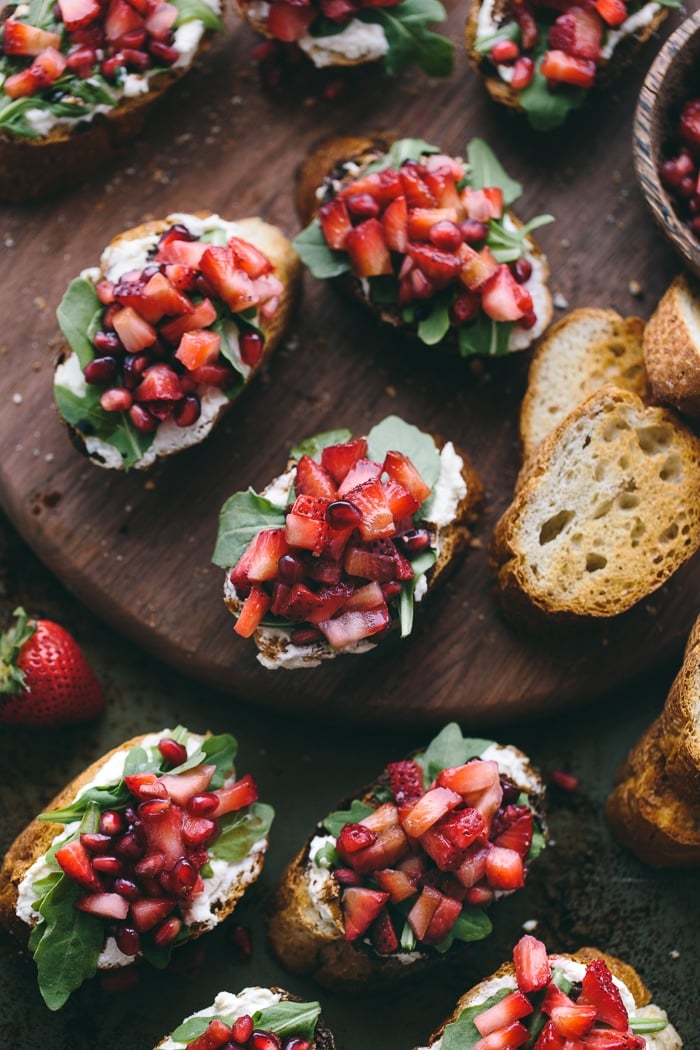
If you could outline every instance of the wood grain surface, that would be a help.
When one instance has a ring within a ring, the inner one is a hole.
[[[0,211],[0,355],[3,405],[0,414],[0,499],[7,514],[44,561],[96,614],[180,671],[261,706],[342,722],[418,725],[457,717],[465,726],[530,717],[593,697],[678,654],[696,613],[700,566],[697,558],[642,606],[599,628],[533,636],[517,633],[499,615],[484,554],[492,525],[509,501],[518,466],[517,415],[529,364],[526,354],[478,364],[452,359],[376,328],[370,318],[307,275],[302,308],[284,347],[206,444],[163,462],[147,474],[102,471],[76,454],[54,410],[51,391],[53,358],[59,341],[54,311],[70,278],[94,261],[116,232],[171,211],[209,208],[231,218],[258,214],[292,234],[299,228],[293,209],[293,171],[323,135],[386,128],[432,141],[448,151],[461,152],[469,136],[482,135],[526,189],[517,209],[522,218],[547,210],[559,218],[539,236],[553,269],[553,288],[569,306],[602,306],[647,317],[677,269],[677,261],[650,219],[634,183],[631,140],[632,118],[641,81],[659,45],[681,19],[674,13],[615,90],[594,100],[561,131],[537,136],[520,118],[491,102],[468,67],[460,42],[465,9],[454,6],[447,27],[458,48],[455,74],[441,83],[414,71],[387,83],[378,71],[360,69],[347,77],[345,93],[331,102],[289,84],[273,96],[262,89],[249,55],[255,36],[237,23],[166,100],[120,163],[67,194],[34,205],[5,207]],[[360,433],[391,412],[456,441],[470,453],[485,481],[488,503],[473,548],[448,585],[426,606],[409,641],[391,640],[366,656],[341,658],[314,670],[271,673],[257,665],[253,646],[235,637],[221,598],[223,572],[210,564],[220,506],[230,493],[251,484],[259,489],[284,466],[288,448],[301,437],[340,425]]]

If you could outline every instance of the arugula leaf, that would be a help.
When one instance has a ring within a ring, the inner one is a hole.
[[[88,335],[99,322],[103,309],[92,282],[82,278],[75,278],[69,285],[57,309],[57,318],[59,326],[68,344],[76,354],[82,369],[95,357],[94,345]]]
[[[386,153],[370,164],[363,168],[364,175],[382,171],[390,167],[398,169],[407,160],[419,161],[423,156],[438,153],[439,149],[423,140],[414,138],[403,138],[393,143]]]
[[[452,946],[455,941],[470,943],[488,937],[492,931],[492,924],[487,914],[480,909],[469,907],[465,905],[447,937],[434,948],[441,954],[447,952]]]
[[[423,752],[416,756],[416,761],[423,771],[426,786],[434,780],[443,769],[464,765],[470,758],[479,757],[494,741],[484,739],[464,737],[458,723],[452,722],[447,724],[429,744]]]
[[[533,832],[531,845],[526,858],[526,863],[530,863],[537,858],[546,847],[547,843],[545,836],[535,819],[533,823]]]
[[[73,390],[57,384],[54,388],[54,395],[58,410],[62,418],[85,435],[93,435],[117,449],[121,456],[124,469],[128,470],[140,460],[152,443],[155,434],[141,434],[129,423],[126,414],[121,412],[105,412],[100,405],[101,388],[87,385],[83,396],[77,396]]]
[[[349,257],[346,253],[338,251],[332,251],[328,246],[323,234],[318,217],[315,217],[312,222],[293,239],[293,246],[302,261],[317,279],[327,279],[336,277],[352,270]]]
[[[350,823],[358,823],[364,818],[373,812],[373,808],[357,800],[353,800],[348,809],[344,810],[335,811],[331,813],[322,821],[322,825],[328,833],[337,838],[345,824]]]
[[[383,462],[387,452],[391,450],[401,451],[410,459],[427,485],[433,488],[440,474],[440,457],[432,437],[415,426],[406,422],[397,416],[389,416],[373,427],[367,435],[368,450],[367,455],[369,459]]]
[[[475,137],[468,143],[466,152],[469,166],[469,185],[475,189],[482,189],[490,187],[497,187],[501,189],[505,206],[508,207],[522,195],[522,185],[507,174],[496,156],[484,140]]]
[[[267,804],[256,802],[249,807],[223,816],[220,820],[221,834],[208,848],[212,858],[234,863],[243,860],[248,854],[252,846],[267,835],[274,818],[274,808]]]
[[[221,317],[210,326],[210,330],[214,332],[220,336],[220,353],[243,378],[244,383],[248,378],[252,369],[244,364],[240,354],[239,331],[238,326],[235,321],[229,318]],[[236,396],[242,388],[243,384],[234,386],[233,393],[226,391],[227,395]]]
[[[246,491],[234,493],[224,504],[219,514],[219,526],[216,544],[212,559],[213,563],[223,568],[235,566],[255,536],[263,529],[285,527],[285,512],[250,488]]]
[[[219,1020],[231,1026],[232,1017],[221,1014],[207,1014],[203,1016],[194,1016],[187,1019],[174,1030],[171,1034],[170,1039],[175,1042],[184,1044],[187,1046],[205,1032],[212,1020]]]
[[[34,960],[37,967],[39,990],[48,1008],[53,1011],[60,1009],[73,991],[96,972],[98,959],[104,940],[104,925],[102,921],[76,908],[75,903],[82,891],[79,886],[61,873],[57,875],[52,889],[45,895],[37,908],[43,919],[33,939]]]
[[[430,346],[440,343],[450,328],[450,311],[454,297],[454,289],[448,289],[435,296],[431,303],[430,313],[418,323],[417,333],[422,342]]]
[[[637,1034],[648,1035],[657,1033],[666,1029],[668,1025],[668,1020],[662,1018],[648,1017],[631,1017],[629,1020],[629,1027],[632,1032]]]
[[[545,1024],[547,1019],[542,1010],[542,1006],[544,1001],[544,992],[542,992],[533,1003],[535,1007],[533,1014],[524,1022],[530,1035],[528,1042],[528,1047],[534,1045]],[[560,969],[553,967],[552,972],[551,982],[567,995],[572,987],[572,983]]]
[[[236,738],[232,734],[225,733],[207,737],[202,741],[201,749],[204,754],[204,761],[208,764],[213,764],[216,768],[209,785],[209,790],[214,790],[222,786],[226,778],[233,769],[238,747]]]
[[[294,1002],[286,1000],[280,1000],[279,1002],[256,1012],[253,1017],[255,1027],[264,1031],[271,1031],[283,1039],[290,1036],[297,1036],[313,1043],[317,1023],[321,1010],[320,1002]]]
[[[314,853],[313,860],[314,867],[329,869],[341,866],[340,858],[336,848],[328,841],[318,850]]]
[[[400,594],[398,611],[402,638],[408,636],[412,631],[415,594],[415,589],[419,579],[434,565],[437,558],[436,551],[429,549],[416,556],[411,562],[414,573],[413,578],[405,583]]]
[[[506,22],[494,32],[482,37],[478,37],[474,44],[474,50],[481,54],[490,54],[495,44],[504,41],[514,41],[519,42],[521,38],[521,31],[516,21]]]
[[[53,12],[54,4],[49,0],[30,0],[29,5],[29,10],[26,17],[27,23],[38,28],[45,29],[54,29],[56,22]]]
[[[432,23],[445,21],[446,17],[445,9],[439,0],[405,0],[390,8],[364,8],[357,14],[361,20],[382,24],[390,48],[382,61],[387,74],[393,75],[409,65],[416,64],[430,76],[447,76],[452,72],[454,47],[450,40],[428,30],[427,26]]]
[[[489,233],[487,239],[487,243],[493,255],[499,263],[508,263],[516,260],[527,253],[530,246],[527,242],[530,233],[536,229],[555,221],[555,216],[547,214],[535,217],[526,224],[512,228],[506,228],[501,221],[490,221],[489,226]]]
[[[556,92],[549,90],[546,78],[542,75],[540,67],[544,46],[532,55],[535,62],[535,71],[531,83],[518,94],[518,101],[525,112],[532,127],[538,131],[549,131],[563,124],[570,112],[583,106],[587,96],[587,90],[567,85],[561,85]],[[546,31],[542,39],[546,40]]]
[[[498,991],[484,1002],[465,1008],[461,1013],[458,1019],[445,1027],[442,1038],[441,1050],[471,1050],[483,1038],[474,1023],[474,1018],[499,1002],[513,990],[506,988]]]
[[[302,441],[291,449],[289,458],[297,461],[306,454],[319,462],[322,450],[329,446],[346,443],[352,439],[352,432],[343,428],[320,433]]]
[[[308,29],[309,35],[315,38],[333,36],[343,32],[347,27],[347,23],[338,23],[322,15],[316,16]]]
[[[459,352],[464,357],[473,355],[492,356],[498,356],[508,353],[510,337],[513,329],[513,322],[497,322],[490,318],[482,311],[473,323],[461,326],[457,329]]]
[[[189,21],[198,20],[204,24],[205,28],[219,32],[224,32],[224,25],[218,14],[203,0],[173,0],[179,13],[174,25],[177,27]]]

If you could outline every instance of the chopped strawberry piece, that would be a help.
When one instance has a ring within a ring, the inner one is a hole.
[[[154,344],[157,337],[156,330],[134,310],[132,306],[127,306],[115,313],[112,320],[114,328],[128,353],[137,353]]]
[[[347,600],[345,607],[346,611],[358,610],[365,611],[383,606],[385,602],[383,591],[381,586],[377,581],[373,581],[356,589]]]
[[[543,56],[540,69],[543,76],[556,83],[563,83],[586,89],[591,88],[595,80],[596,66],[593,60],[574,57],[561,50],[547,50]]]
[[[539,40],[539,34],[536,22],[530,4],[529,0],[512,0],[512,10],[521,32],[521,46],[524,51],[529,51],[535,48]]]
[[[301,621],[309,620],[315,613],[323,610],[324,606],[323,599],[301,583],[296,583],[291,588],[284,613],[289,619]]]
[[[388,168],[381,172],[369,174],[361,177],[342,189],[340,195],[345,199],[363,194],[367,194],[375,199],[382,205],[386,205],[402,193],[402,187],[399,174],[394,168]]]
[[[382,472],[382,465],[370,460],[360,457],[354,462],[339,486],[338,491],[338,498],[344,498],[354,489],[367,481],[379,478]],[[322,465],[326,466],[322,457]]]
[[[648,1044],[644,1036],[635,1034],[630,1031],[624,1033],[610,1030],[595,1028],[588,1033],[579,1045],[586,1050],[648,1050]],[[572,1043],[564,1041],[560,1045],[568,1050]]]
[[[362,437],[342,444],[328,446],[322,450],[321,465],[331,476],[338,486],[344,481],[349,471],[357,462],[366,456],[367,448],[367,441]]]
[[[46,87],[48,83],[42,69],[35,69],[31,66],[26,69],[7,77],[2,86],[3,91],[12,99],[31,96]]]
[[[199,329],[206,329],[215,322],[217,316],[215,308],[210,299],[205,298],[192,311],[163,324],[159,329],[159,334],[165,338],[169,343],[178,344],[185,333]]]
[[[458,208],[412,208],[409,213],[408,220],[408,233],[411,240],[429,241],[431,232],[434,226],[441,222],[457,223],[458,219]]]
[[[264,590],[255,584],[246,598],[234,628],[235,633],[242,637],[251,637],[270,607],[271,600]]]
[[[461,863],[455,874],[460,883],[470,890],[485,877],[487,856],[490,850],[490,844],[485,844],[477,840],[473,845],[466,850]]]
[[[587,1033],[592,1026],[596,1018],[596,1010],[595,1006],[578,1003],[572,1003],[571,1005],[557,1006],[551,1010],[551,1019],[557,1032],[566,1038],[575,1039]]]
[[[485,881],[466,890],[465,901],[472,906],[482,908],[487,908],[492,904],[495,898],[495,891],[488,886]]]
[[[467,213],[468,218],[487,224],[490,219],[500,219],[503,213],[503,197],[501,189],[493,186],[481,189],[474,189],[466,186],[462,191],[461,198]]]
[[[294,43],[306,32],[317,13],[312,6],[304,7],[283,3],[272,3],[267,17],[267,29],[272,38],[288,43]]]
[[[319,210],[318,216],[322,231],[329,248],[333,250],[341,250],[345,248],[346,239],[348,234],[352,229],[352,225],[345,201],[342,197],[335,197],[327,204],[322,206]]]
[[[596,11],[574,5],[557,17],[548,34],[548,41],[550,48],[563,51],[580,58],[597,61],[600,56],[603,33],[603,23]]]
[[[177,902],[171,898],[162,897],[160,898],[141,898],[131,903],[130,910],[135,928],[140,932],[145,932],[154,928],[174,910]]]
[[[459,211],[461,203],[455,180],[455,175],[451,161],[443,166],[427,170],[423,177],[426,184],[442,208],[453,208]],[[463,174],[456,177],[462,178]]]
[[[513,991],[493,1006],[482,1012],[474,1018],[474,1023],[480,1034],[484,1036],[517,1021],[533,1012],[533,1006],[523,993],[519,991]]]
[[[149,13],[147,1],[145,5],[145,10],[138,4],[131,0],[132,6],[136,6],[140,13],[146,15],[145,27],[149,34],[158,41],[165,41],[177,18],[179,13],[176,6],[163,0],[153,7]]]
[[[506,264],[501,264],[495,274],[487,281],[482,290],[482,307],[485,313],[495,321],[516,321],[533,309],[533,303],[530,294],[515,279],[509,268]]]
[[[399,195],[386,208],[381,219],[384,230],[384,234],[387,246],[392,251],[405,253],[408,242],[408,210],[405,196]]]
[[[420,837],[420,845],[441,871],[455,871],[459,868],[463,858],[463,852],[439,829],[438,822],[433,826],[428,828]]]
[[[211,247],[206,241],[191,241],[179,237],[162,240],[155,258],[155,262],[171,265],[183,265],[193,269],[199,269],[200,263],[203,256]]]
[[[462,249],[463,264],[459,277],[460,281],[471,291],[479,291],[497,273],[499,266],[488,247],[484,246],[479,252],[469,251],[466,245]]]
[[[318,627],[323,633],[332,647],[338,649],[379,633],[389,625],[390,619],[389,609],[385,605],[368,611],[356,611],[344,612],[339,616],[333,619],[319,623]]]
[[[285,537],[288,544],[293,547],[299,547],[319,554],[323,546],[328,528],[324,521],[317,520],[298,513],[294,510],[287,515],[285,523]]]
[[[513,959],[518,987],[525,994],[544,988],[551,981],[551,970],[546,947],[543,942],[530,935],[524,935],[516,945],[513,952]]]
[[[142,17],[127,0],[110,0],[104,24],[105,35],[108,41],[117,41],[133,30],[143,29],[144,21]]]
[[[448,767],[440,772],[436,780],[437,785],[447,787],[465,797],[477,796],[485,790],[500,782],[500,774],[497,762],[477,759],[458,767]]]
[[[386,767],[389,780],[389,786],[398,808],[416,802],[424,793],[422,770],[414,760],[404,760],[392,763]]]
[[[535,66],[533,59],[528,56],[520,56],[513,65],[512,75],[510,79],[510,85],[513,91],[521,91],[528,87],[534,78]]]
[[[250,556],[247,565],[247,578],[253,582],[261,582],[274,579],[278,574],[278,565],[279,559],[289,552],[289,546],[285,538],[284,528],[264,529],[256,535],[248,549]]]
[[[258,792],[256,784],[251,774],[247,774],[232,784],[222,787],[213,792],[219,799],[218,806],[211,814],[212,819],[218,818],[227,813],[237,811],[250,805],[258,799]]]
[[[467,849],[476,839],[485,837],[487,830],[483,815],[475,808],[468,807],[453,811],[443,818],[436,827],[451,842],[461,851]]]
[[[385,495],[395,521],[411,517],[419,509],[420,504],[413,494],[408,491],[404,486],[390,478],[384,484]]]
[[[609,26],[616,27],[620,25],[626,20],[628,13],[625,0],[594,0],[594,6],[602,18]]]
[[[402,818],[403,827],[407,834],[414,838],[418,838],[451,810],[462,804],[461,796],[448,788],[440,787],[435,787],[426,792]]]
[[[165,788],[169,796],[177,805],[184,806],[195,795],[207,791],[216,766],[208,764],[202,764],[180,774],[165,774],[158,778],[158,782]]]
[[[395,574],[395,567],[393,558],[380,554],[375,554],[361,547],[350,546],[346,548],[343,563],[343,568],[348,575],[383,583],[387,583],[393,579]]]
[[[216,363],[202,366],[190,373],[190,379],[198,385],[217,387],[224,390],[232,386],[236,380],[237,373],[226,363],[220,361]]]
[[[447,286],[462,270],[462,259],[454,253],[442,251],[432,245],[408,244],[408,254],[418,267],[429,279],[436,289]]]
[[[626,1031],[628,1027],[628,1015],[619,991],[613,980],[612,974],[604,961],[599,959],[594,959],[587,966],[582,983],[582,993],[587,1002],[595,1006],[598,1012],[598,1019],[618,1031]]]
[[[117,893],[95,893],[78,899],[75,903],[75,907],[79,910],[102,918],[122,921],[127,918],[129,910],[129,902]]]
[[[370,936],[375,950],[380,954],[389,954],[398,948],[399,942],[387,909],[383,909],[370,928]]]
[[[228,240],[228,247],[233,254],[236,264],[253,280],[272,272],[273,266],[265,254],[249,242],[241,238],[234,236]]]
[[[408,163],[402,166],[399,172],[401,184],[409,208],[432,208],[437,207],[439,202],[423,180],[420,165]]]
[[[486,877],[489,884],[493,889],[509,891],[517,889],[524,885],[524,872],[522,858],[516,851],[495,846],[489,852],[486,861]]]
[[[220,335],[212,331],[197,330],[184,333],[174,356],[190,371],[216,361],[219,355],[221,339]]]
[[[336,486],[332,478],[325,468],[308,455],[303,455],[296,466],[295,488],[297,493],[334,500],[336,496]]]
[[[147,367],[142,374],[142,381],[134,392],[134,400],[139,402],[164,401],[176,401],[181,399],[184,395],[179,377],[168,365],[160,363]]]
[[[97,0],[59,0],[59,7],[62,21],[69,32],[82,28],[97,18],[101,11],[101,7]]]
[[[397,827],[399,823],[399,816],[397,807],[391,802],[381,803],[379,807],[362,819],[361,823],[375,831],[384,831],[391,828]]]
[[[194,307],[190,300],[179,291],[175,287],[163,273],[155,273],[147,282],[141,294],[141,304],[135,308],[148,321],[153,324],[159,321],[164,315],[191,315],[194,311]]]
[[[442,894],[442,898],[433,914],[423,938],[424,943],[432,945],[440,944],[449,935],[461,913],[462,909],[462,902]]]
[[[348,887],[343,894],[341,903],[343,912],[345,941],[354,941],[365,933],[381,912],[388,898],[386,893],[361,887]]]
[[[386,455],[383,466],[384,471],[413,495],[420,505],[427,499],[431,492],[430,488],[421,477],[418,471],[408,457],[399,452],[389,450]]]
[[[557,1032],[551,1020],[547,1021],[539,1035],[533,1050],[567,1050],[567,1040]],[[579,1043],[579,1046],[584,1045]]]
[[[171,868],[183,855],[185,851],[182,839],[182,810],[180,806],[167,800],[157,799],[142,803],[139,807],[139,816],[142,821],[147,845],[147,854],[156,853],[162,854],[166,862],[166,867]]]
[[[391,260],[385,239],[382,225],[379,220],[372,218],[361,223],[349,231],[346,238],[345,249],[349,254],[354,272],[360,277],[368,277],[393,274]]]
[[[417,939],[421,941],[423,940],[433,917],[444,896],[436,889],[430,886],[424,886],[419,896],[407,916],[407,920]]]
[[[370,541],[384,537],[391,537],[396,533],[393,516],[385,494],[383,486],[378,479],[371,479],[356,487],[348,494],[351,501],[360,511],[362,515],[362,519],[359,525],[359,531],[364,540]]]
[[[335,585],[321,589],[316,596],[321,603],[318,609],[310,612],[307,617],[311,623],[319,623],[333,617],[342,609],[346,608],[354,593],[350,584],[336,582]],[[337,577],[340,578],[340,567],[337,566],[338,570]]]
[[[498,819],[499,832],[493,839],[494,845],[515,850],[523,859],[527,856],[532,842],[533,830],[533,812],[527,807],[523,806],[509,805]]]
[[[486,1036],[473,1044],[473,1050],[515,1050],[526,1043],[530,1037],[528,1031],[520,1022],[516,1021],[508,1026]]]
[[[56,861],[67,876],[84,888],[99,892],[102,888],[99,880],[92,867],[90,856],[80,840],[76,838],[57,850],[55,854]]]
[[[209,245],[202,255],[199,265],[204,276],[216,293],[230,308],[233,312],[240,312],[256,305],[258,301],[251,278],[237,265],[231,249]]]
[[[351,855],[375,843],[378,837],[377,833],[362,824],[347,823],[342,828],[337,840],[336,847],[341,859],[346,859],[352,864]]]
[[[56,49],[60,48],[60,37],[58,33],[50,32],[9,17],[4,22],[2,43],[5,54],[37,56],[44,50],[49,47]]]
[[[411,897],[416,893],[417,885],[417,878],[404,871],[388,868],[375,870],[372,875],[381,889],[387,892],[392,903],[398,903]]]
[[[554,1008],[568,1007],[574,1005],[573,1001],[553,980],[548,986],[543,1000],[541,1009],[548,1017]]]

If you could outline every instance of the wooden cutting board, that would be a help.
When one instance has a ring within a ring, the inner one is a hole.
[[[466,362],[412,346],[307,275],[301,309],[286,344],[207,443],[141,474],[98,470],[74,451],[52,405],[52,362],[59,340],[53,312],[71,276],[96,262],[103,246],[120,230],[176,210],[212,209],[231,219],[257,213],[292,234],[298,229],[293,204],[294,169],[324,134],[393,128],[461,153],[468,136],[484,136],[526,191],[517,208],[523,218],[550,211],[559,221],[541,231],[561,316],[567,306],[608,306],[647,317],[679,266],[644,209],[633,178],[630,126],[639,86],[661,40],[650,43],[620,88],[595,101],[562,131],[538,136],[514,115],[491,102],[467,65],[461,46],[462,11],[453,10],[448,27],[457,45],[457,70],[448,81],[432,81],[417,71],[387,83],[376,70],[357,70],[333,102],[288,85],[275,96],[263,91],[249,55],[255,35],[237,23],[157,111],[144,134],[120,162],[82,187],[44,203],[2,208],[0,227],[0,358],[4,406],[0,415],[0,498],[7,514],[44,561],[97,615],[185,674],[261,706],[341,721],[407,725],[457,718],[466,725],[528,717],[596,696],[678,654],[697,611],[700,561],[690,562],[666,587],[628,614],[598,628],[529,636],[515,631],[499,615],[484,554],[493,524],[510,499],[518,466],[517,418],[529,361],[525,354],[487,362]],[[485,481],[488,507],[476,530],[476,544],[444,590],[422,609],[410,641],[391,640],[363,658],[340,658],[315,670],[271,673],[256,664],[253,645],[236,638],[221,599],[223,573],[210,564],[219,508],[229,494],[250,484],[259,489],[283,467],[289,447],[304,436],[343,425],[360,434],[390,412],[454,440],[470,453]],[[660,32],[664,39],[679,20],[674,14]]]

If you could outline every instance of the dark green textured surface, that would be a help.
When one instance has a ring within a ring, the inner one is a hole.
[[[652,872],[621,850],[606,831],[601,808],[620,759],[661,707],[672,669],[571,715],[564,713],[541,723],[512,726],[506,739],[528,751],[545,776],[556,768],[569,769],[580,778],[580,789],[571,795],[552,788],[549,807],[553,845],[532,870],[527,889],[493,908],[494,936],[475,948],[464,970],[426,980],[383,997],[367,995],[347,1001],[284,973],[266,949],[263,916],[266,897],[276,877],[317,820],[341,798],[366,782],[385,764],[424,742],[418,734],[330,728],[253,709],[180,677],[124,641],[82,609],[49,575],[0,519],[0,611],[4,619],[19,600],[33,613],[57,618],[76,634],[107,688],[108,711],[97,724],[45,734],[3,730],[0,736],[0,790],[2,810],[0,845],[4,853],[12,839],[62,785],[98,755],[132,735],[181,722],[196,730],[231,731],[239,738],[239,770],[254,773],[263,797],[278,809],[264,875],[230,920],[199,943],[203,955],[188,949],[177,955],[172,972],[142,972],[138,986],[118,993],[105,991],[98,979],[87,983],[60,1014],[50,1014],[37,993],[33,966],[8,939],[0,940],[0,1045],[19,1050],[148,1050],[186,1015],[209,1004],[220,989],[236,991],[249,984],[279,984],[302,996],[321,999],[326,1016],[343,1050],[408,1050],[424,1042],[464,989],[499,966],[521,934],[523,921],[537,919],[537,932],[553,950],[573,950],[585,944],[598,945],[634,964],[676,1023],[688,1049],[698,1048],[699,1015],[696,992],[700,977],[697,912],[699,873]],[[238,956],[230,933],[237,922],[252,927],[253,958],[245,963]]]

